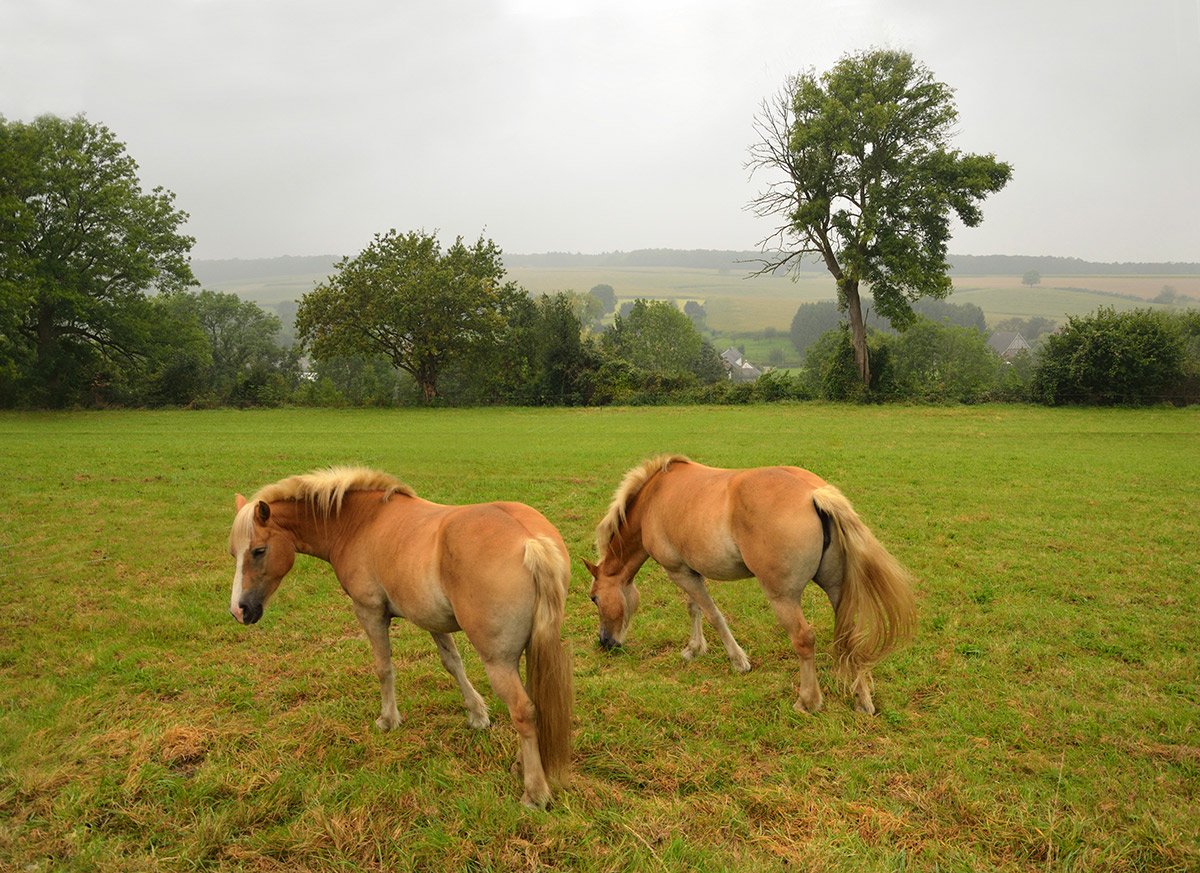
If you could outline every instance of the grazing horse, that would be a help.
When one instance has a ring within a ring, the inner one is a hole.
[[[915,611],[909,576],[866,527],[841,492],[811,472],[795,467],[770,467],[740,470],[719,469],[698,464],[681,455],[663,455],[649,459],[626,473],[595,533],[600,565],[585,562],[594,580],[590,596],[600,612],[600,644],[606,649],[622,645],[640,598],[633,578],[647,559],[652,557],[687,595],[692,634],[681,655],[689,661],[707,650],[702,625],[702,614],[716,628],[736,672],[749,671],[750,663],[709,594],[704,581],[757,578],[801,661],[796,710],[812,714],[823,705],[814,662],[815,634],[801,611],[801,594],[811,579],[825,591],[835,612],[834,652],[841,676],[854,694],[856,709],[873,714],[870,667],[913,631]]]
[[[228,544],[236,563],[229,611],[244,625],[259,621],[266,602],[292,567],[297,552],[328,560],[371,644],[382,698],[378,727],[386,731],[399,725],[389,633],[392,618],[404,618],[432,634],[445,669],[455,678],[463,696],[470,726],[481,730],[490,724],[486,703],[467,678],[452,632],[462,630],[480,655],[492,688],[507,705],[520,740],[518,760],[524,769],[523,804],[544,808],[551,798],[551,784],[564,780],[569,762],[573,691],[570,656],[560,636],[569,576],[569,558],[559,531],[537,511],[521,503],[503,502],[461,506],[440,505],[420,499],[409,486],[384,473],[368,469],[338,467],[288,478],[262,488],[250,501],[237,494],[237,509]],[[518,673],[522,651],[526,654],[527,689]]]

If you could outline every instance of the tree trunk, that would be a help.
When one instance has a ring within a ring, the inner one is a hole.
[[[857,280],[848,280],[843,283],[843,290],[847,302],[854,354],[859,376],[865,388],[870,388],[870,368],[865,325],[863,315]]]
[[[41,384],[41,390],[45,393],[42,402],[51,405],[56,405],[62,402],[61,393],[62,380],[61,361],[57,356],[59,336],[54,323],[54,311],[51,305],[42,302],[38,310],[36,329],[36,375]]]

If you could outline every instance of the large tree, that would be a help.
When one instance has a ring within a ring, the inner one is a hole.
[[[513,282],[506,282],[500,248],[482,237],[470,247],[460,237],[444,251],[436,236],[422,232],[399,233],[393,230],[376,238],[357,256],[340,260],[332,277],[301,299],[297,314],[297,334],[317,359],[362,355],[382,354],[417,381],[427,402],[438,396],[438,379],[449,365],[469,359],[482,346],[496,343],[506,322],[505,312],[522,293]]]
[[[754,124],[757,140],[751,147],[750,170],[771,175],[768,185],[750,204],[756,214],[777,220],[777,228],[762,241],[764,272],[798,266],[802,256],[816,254],[836,280],[840,305],[847,311],[857,369],[864,386],[870,382],[870,369],[860,287],[869,285],[876,309],[900,330],[914,320],[911,302],[923,296],[944,297],[951,291],[946,254],[951,210],[969,227],[982,221],[979,203],[987,194],[1000,190],[1011,177],[1011,167],[990,155],[962,154],[948,146],[958,116],[951,89],[905,51],[875,50],[846,56],[821,76],[812,71],[791,77],[775,98],[764,102]]]
[[[5,334],[0,349],[10,360],[0,363],[24,384],[23,401],[57,405],[85,398],[93,384],[108,378],[113,369],[136,368],[152,342],[152,311],[144,297],[147,290],[177,290],[195,283],[187,260],[193,239],[179,232],[189,216],[174,207],[174,194],[159,187],[144,193],[138,179],[136,163],[110,129],[80,116],[70,119],[46,115],[27,123],[0,118],[0,330]]]

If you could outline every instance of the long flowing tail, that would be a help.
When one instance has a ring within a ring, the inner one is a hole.
[[[859,517],[846,497],[834,486],[826,485],[813,492],[812,498],[815,506],[833,520],[844,555],[844,574],[835,622],[834,652],[842,678],[852,687],[865,676],[878,660],[912,635],[916,621],[915,603],[909,573],[880,543]]]
[[[573,670],[571,650],[560,637],[570,573],[568,559],[554,540],[546,536],[537,536],[526,542],[524,564],[535,581],[535,605],[531,638],[526,651],[527,690],[534,704],[539,748],[546,777],[553,785],[565,782],[570,766],[573,699]]]

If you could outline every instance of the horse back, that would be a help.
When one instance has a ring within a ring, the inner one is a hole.
[[[802,468],[777,466],[737,470],[711,468],[695,464],[679,464],[660,477],[648,503],[643,536],[652,557],[670,569],[670,564],[685,565],[710,579],[737,578],[753,575],[763,578],[764,574],[791,573],[795,564],[815,570],[824,542],[822,527],[811,500],[812,492],[826,484],[822,478]]]

